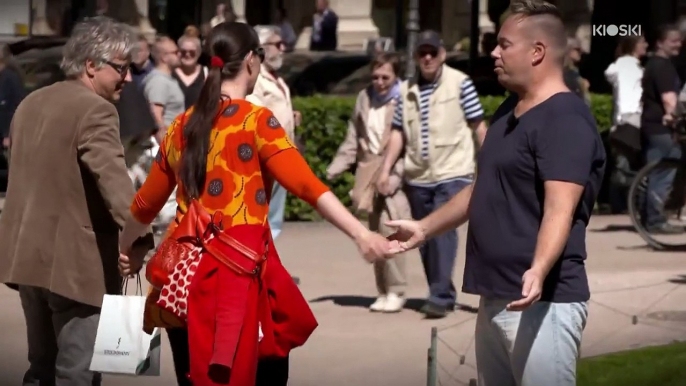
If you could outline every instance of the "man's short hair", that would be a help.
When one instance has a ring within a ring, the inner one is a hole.
[[[84,73],[86,66],[86,61],[92,61],[99,68],[105,66],[106,62],[118,58],[130,62],[133,48],[136,43],[136,38],[129,26],[115,21],[107,17],[100,16],[86,19],[75,26],[69,39],[63,49],[63,56],[61,64],[61,68],[67,78],[77,77]]]
[[[544,35],[549,38],[554,47],[560,51],[560,54],[566,54],[568,42],[563,20],[560,12],[556,6],[543,0],[513,0],[509,8],[510,16],[518,16],[521,18],[529,18],[534,25],[544,32]],[[565,59],[563,55],[559,60]]]
[[[263,45],[274,35],[278,35],[281,36],[281,31],[280,27],[273,25],[258,25],[254,27],[254,28],[258,36],[260,44]]]
[[[669,23],[670,24],[665,24],[658,26],[657,31],[657,41],[660,42],[664,41],[666,39],[670,32],[680,32],[680,31],[677,25]]]
[[[161,58],[164,54],[164,52],[161,48],[161,45],[166,42],[170,42],[175,44],[174,40],[169,37],[165,35],[158,35],[156,38],[151,50],[151,53],[156,63],[161,63]]]

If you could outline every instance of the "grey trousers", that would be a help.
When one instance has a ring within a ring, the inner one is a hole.
[[[89,370],[93,353],[99,319],[100,308],[80,303],[53,293],[46,289],[28,286],[19,286],[19,292],[27,326],[29,370],[24,375],[23,386],[98,386],[101,382],[101,376]]]

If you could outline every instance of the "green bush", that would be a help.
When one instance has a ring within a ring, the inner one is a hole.
[[[296,133],[301,139],[305,148],[305,158],[316,175],[329,186],[336,195],[346,206],[350,205],[349,193],[354,179],[352,172],[345,173],[333,181],[326,181],[326,169],[335,155],[339,145],[343,142],[347,132],[347,123],[352,113],[355,102],[355,97],[343,97],[315,96],[314,97],[294,98],[293,102],[294,108],[302,113],[302,125],[296,129]],[[608,95],[592,95],[592,110],[598,125],[598,130],[602,132],[608,130],[611,125],[612,97]],[[285,218],[290,221],[311,221],[320,219],[318,214],[306,203],[289,194],[287,200]],[[487,117],[491,117],[505,97],[499,96],[486,96],[480,98]]]

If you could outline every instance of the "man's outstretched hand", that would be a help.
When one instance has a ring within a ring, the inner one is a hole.
[[[396,253],[404,252],[421,246],[426,240],[426,231],[423,226],[419,221],[407,220],[394,220],[386,222],[386,225],[396,229],[396,232],[388,237],[389,240],[394,240],[398,241],[397,250],[393,251]]]

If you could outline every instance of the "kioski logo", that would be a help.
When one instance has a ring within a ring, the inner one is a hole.
[[[641,25],[616,25],[612,24],[608,25],[597,25],[593,24],[592,27],[592,36],[622,36],[620,37],[628,36],[641,36],[642,32]]]

